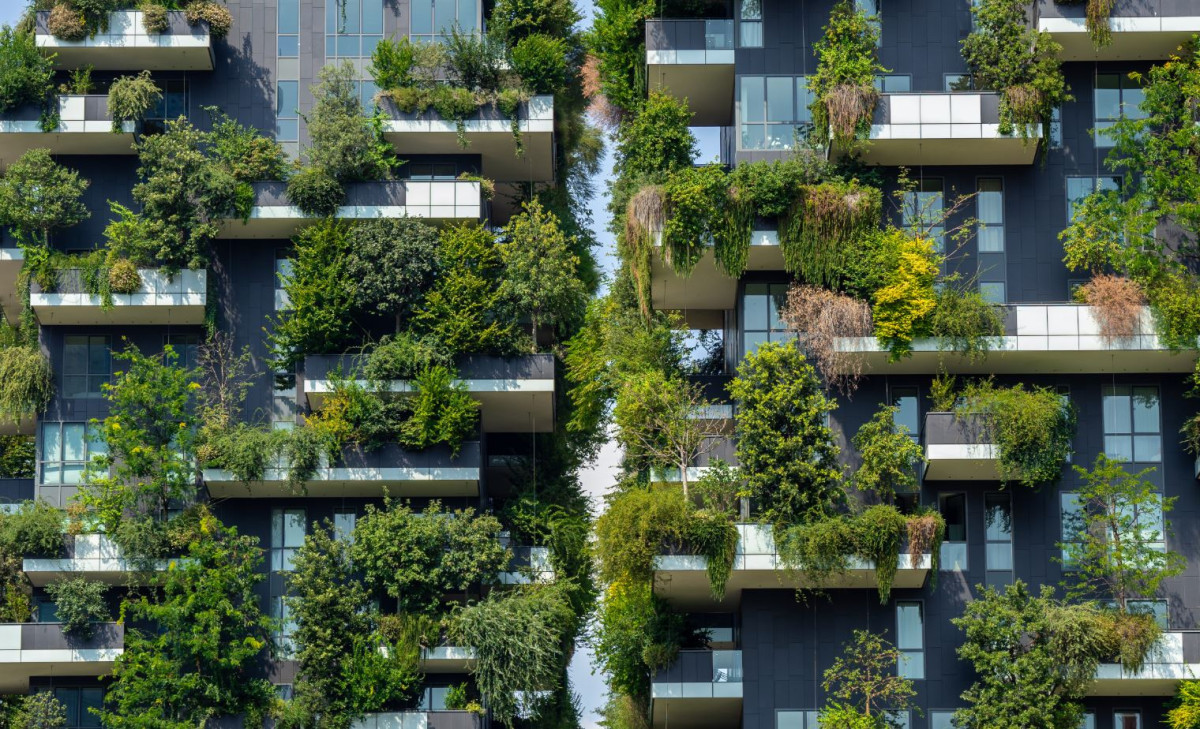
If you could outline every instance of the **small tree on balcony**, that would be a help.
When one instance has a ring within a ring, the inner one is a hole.
[[[814,97],[810,107],[813,121],[814,138],[821,143],[835,142],[840,145],[848,145],[867,134],[878,96],[873,84],[875,76],[886,71],[877,61],[878,25],[847,0],[840,0],[834,6],[822,37],[813,47],[819,59],[816,73],[809,78],[809,89]]]
[[[917,466],[924,460],[920,445],[912,439],[907,428],[896,424],[895,417],[900,408],[893,406],[883,406],[869,421],[859,428],[852,441],[861,459],[858,470],[853,473],[853,484],[861,490],[873,492],[889,503],[893,501],[896,493],[916,491],[919,486],[916,471]]]
[[[48,246],[51,231],[72,226],[89,218],[91,214],[80,199],[91,184],[88,180],[80,177],[78,172],[56,163],[47,149],[38,148],[28,151],[10,165],[0,181],[0,223],[11,227],[18,236],[32,243]]]
[[[882,636],[863,630],[855,630],[852,642],[844,645],[843,652],[824,673],[822,686],[830,697],[820,716],[821,726],[838,727],[842,729],[890,729],[902,726],[890,713],[910,711],[916,693],[912,680],[896,675],[896,667],[900,659],[900,652]]]

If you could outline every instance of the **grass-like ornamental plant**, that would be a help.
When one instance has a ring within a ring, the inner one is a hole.
[[[123,122],[131,121],[136,123],[142,121],[145,117],[162,99],[162,91],[153,80],[149,71],[142,71],[138,76],[122,76],[115,80],[109,88],[108,99],[108,110],[112,120],[112,132],[121,134]]]
[[[26,418],[34,417],[48,406],[54,392],[54,376],[48,360],[38,347],[14,346],[0,347],[0,420],[17,423]]]

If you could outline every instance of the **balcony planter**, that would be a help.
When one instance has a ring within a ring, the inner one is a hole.
[[[42,325],[102,325],[106,324],[153,325],[198,325],[203,323],[207,298],[207,272],[203,270],[183,270],[171,277],[156,269],[139,269],[141,288],[134,294],[111,294],[111,302],[99,294],[87,293],[80,269],[59,271],[58,284],[54,292],[44,292],[35,281],[31,286],[30,304]]]
[[[119,132],[114,133],[107,95],[57,95],[57,124],[50,130],[43,129],[43,108],[36,104],[21,106],[0,116],[0,158],[15,159],[28,150],[41,147],[49,149],[53,155],[134,155],[133,140],[138,127],[134,122],[123,122]]]
[[[734,83],[734,23],[732,19],[651,19],[646,21],[645,38],[647,68],[651,91],[660,91],[681,99],[687,99],[696,126],[731,126],[733,121]]]
[[[109,13],[107,29],[79,40],[63,40],[50,33],[49,11],[38,11],[36,18],[36,42],[38,47],[56,55],[55,61],[58,68],[73,69],[90,66],[95,70],[208,71],[215,67],[211,33],[207,22],[202,21],[194,25],[188,24],[185,11],[166,10],[166,27],[157,33],[146,27],[146,13],[136,10],[120,10]]]

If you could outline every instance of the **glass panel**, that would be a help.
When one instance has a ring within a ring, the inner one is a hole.
[[[796,79],[796,89],[797,105],[796,120],[803,123],[811,123],[812,119],[810,107],[813,100],[812,91],[808,88],[807,77],[801,76]]]
[[[981,178],[978,183],[978,217],[981,222],[992,225],[1003,224],[1003,184],[1001,178]]]
[[[897,647],[902,650],[923,650],[923,623],[922,604],[918,602],[897,602]]]
[[[298,57],[298,36],[287,35],[277,37],[277,55],[280,57]]]
[[[795,80],[791,77],[767,77],[766,82],[767,114],[767,121],[780,122],[789,122],[793,120],[794,112],[794,102],[793,93]]]
[[[298,0],[281,0],[278,7],[277,24],[277,31],[280,33],[299,33],[299,4]]]
[[[1156,622],[1162,630],[1168,630],[1168,604],[1166,600],[1128,600],[1127,605],[1130,613],[1148,614],[1154,616]]]
[[[433,5],[431,0],[414,0],[411,4],[411,34],[427,35],[433,33],[433,16],[432,12]]]
[[[978,250],[982,253],[1003,253],[1005,250],[1005,238],[1004,227],[1001,225],[987,225],[979,227],[978,234]]]
[[[901,651],[899,658],[898,672],[902,677],[917,680],[925,679],[924,660],[924,655],[923,651]]]
[[[768,284],[747,284],[745,288],[745,294],[743,298],[743,318],[745,330],[764,330],[768,328],[769,322],[768,306],[769,288]]]
[[[1114,729],[1141,729],[1140,712],[1116,712],[1114,715]]]
[[[747,150],[764,149],[766,145],[765,136],[765,130],[763,126],[759,124],[753,124],[751,125],[742,125],[741,130],[741,148]]]
[[[918,397],[916,388],[892,388],[892,405],[899,408],[894,417],[895,425],[907,428],[909,435],[919,435],[919,427]]]
[[[61,428],[59,423],[44,423],[42,426],[42,432],[41,455],[42,460],[60,460],[62,449]]]
[[[982,297],[987,303],[996,304],[1002,304],[1006,303],[1006,293],[1005,284],[1001,282],[983,282],[978,286]]]
[[[1160,433],[1159,420],[1159,402],[1158,389],[1154,387],[1144,387],[1132,387],[1133,423],[1133,433]]]
[[[296,117],[298,113],[298,81],[279,81],[277,84],[277,102],[276,113],[278,117]]]
[[[85,424],[79,423],[63,424],[63,461],[81,461],[85,460],[86,446],[85,438],[86,428]]]
[[[1104,387],[1103,404],[1104,429],[1105,433],[1129,433],[1132,429],[1130,388],[1123,386],[1108,386]]]
[[[352,512],[340,512],[334,514],[334,531],[338,538],[347,541],[351,540],[356,523],[356,514]]]
[[[1011,500],[1008,494],[1000,493],[987,493],[985,497],[985,518],[986,538],[990,541],[1011,541],[1012,535],[1011,512]]]
[[[946,541],[953,542],[966,542],[966,494],[957,494],[944,494],[939,496],[939,509],[946,523]]]
[[[1133,437],[1133,444],[1132,461],[1142,463],[1160,462],[1162,459],[1162,441],[1160,436],[1156,435],[1138,435]]]
[[[459,0],[457,16],[458,23],[464,32],[478,30],[478,12],[476,4],[476,0]]]
[[[952,722],[953,716],[953,712],[934,711],[930,715],[930,729],[955,729]]]
[[[61,467],[61,483],[66,484],[78,484],[82,482],[82,478],[85,468],[83,464],[78,463],[74,464],[66,464]]]
[[[741,120],[745,122],[760,122],[764,120],[765,86],[765,78],[760,76],[746,76],[741,78],[741,102],[740,106]]]
[[[1119,118],[1121,96],[1119,88],[1121,78],[1116,74],[1098,74],[1096,77],[1094,99],[1094,117],[1096,121],[1105,120],[1111,120]]]
[[[1093,713],[1086,713],[1081,721],[1080,729],[1096,729],[1095,716]]]
[[[762,9],[761,0],[740,0],[739,5],[739,18],[743,20],[762,20]]]
[[[939,571],[966,571],[968,567],[967,558],[967,546],[965,542],[943,542],[939,554]]]
[[[365,34],[381,34],[384,32],[383,21],[383,0],[362,0],[362,21],[361,32]]]
[[[284,513],[283,526],[283,547],[299,547],[303,544],[305,533],[305,514],[304,510],[286,510]]]
[[[360,55],[360,36],[356,35],[347,36],[341,35],[337,37],[336,46],[336,55],[339,57],[355,57]]]
[[[986,546],[986,562],[988,570],[996,570],[1000,571],[1013,569],[1012,548],[1011,543],[1005,542],[999,543],[988,543]]]
[[[1131,436],[1105,436],[1104,441],[1104,453],[1111,459],[1127,461],[1132,461],[1134,457]]]
[[[276,136],[278,140],[298,140],[298,119],[282,119],[277,121],[276,126]]]
[[[440,33],[449,33],[457,19],[457,9],[455,0],[435,0],[434,5],[434,31]]]
[[[79,689],[59,688],[54,690],[55,696],[64,706],[66,710],[67,726],[76,727],[79,723]]]
[[[740,25],[740,46],[747,48],[758,48],[763,46],[763,30],[761,22],[742,22]]]
[[[782,284],[772,284],[770,287],[769,310],[769,321],[770,329],[774,331],[780,331],[786,329],[786,325],[783,320],[780,313],[786,306],[787,296],[787,286]]]
[[[801,711],[777,711],[776,716],[776,729],[806,729],[805,724],[805,712]]]
[[[1135,119],[1141,119],[1146,118],[1147,114],[1140,107],[1145,98],[1145,94],[1143,89],[1131,80],[1126,80],[1126,87],[1122,93],[1122,113],[1126,118]]]
[[[87,374],[87,337],[79,336],[66,336],[64,346],[64,375],[81,374]]]
[[[103,704],[103,689],[97,688],[82,688],[80,691],[80,722],[79,726],[88,729],[102,726],[99,717],[89,710],[93,708],[100,709]]]
[[[743,355],[747,356],[755,352],[760,345],[770,340],[766,332],[748,332],[743,335]]]

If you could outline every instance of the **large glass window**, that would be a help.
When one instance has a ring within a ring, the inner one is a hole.
[[[1003,253],[1005,249],[1005,232],[1003,182],[1003,178],[979,178],[977,185],[977,218],[979,223],[978,234],[978,249],[980,253]]]
[[[446,702],[449,687],[443,686],[431,686],[423,689],[417,708],[421,711],[443,711],[447,709]]]
[[[1007,492],[991,492],[985,494],[985,506],[986,568],[988,572],[1011,572],[1013,568],[1013,550],[1012,509],[1011,494]],[[1007,575],[997,576],[998,585],[1007,583]]]
[[[893,419],[897,426],[904,428],[908,431],[909,438],[919,443],[920,435],[918,392],[917,387],[893,387],[891,391],[891,405],[898,409]]]
[[[283,58],[293,58],[299,56],[299,0],[279,0],[277,14],[277,56]]]
[[[763,343],[771,341],[787,341],[794,338],[794,333],[787,330],[786,326],[782,319],[781,312],[786,302],[788,284],[779,284],[747,283],[742,300],[743,326],[743,357],[753,352]]]
[[[923,635],[923,603],[916,601],[898,601],[896,605],[897,611],[897,647],[899,651],[898,674],[903,677],[916,680],[925,678],[924,644]]]
[[[283,509],[277,508],[272,510],[271,553],[271,570],[276,571],[291,571],[296,553],[303,544],[306,533],[306,513],[304,509]]]
[[[107,446],[102,439],[93,438],[90,426],[84,423],[69,423],[47,422],[41,425],[41,447],[40,451],[41,483],[48,485],[72,485],[81,483],[83,474],[92,457],[107,454]]]
[[[410,36],[414,41],[418,40],[426,42],[446,42],[454,28],[463,33],[475,32],[479,31],[480,17],[478,0],[413,0],[411,7],[412,14]],[[374,4],[381,0],[369,0]]]
[[[1114,729],[1142,729],[1141,715],[1139,711],[1116,711],[1114,714]]]
[[[1095,713],[1091,712],[1086,712],[1080,722],[1080,729],[1096,729]]]
[[[68,335],[64,341],[63,382],[62,396],[66,398],[97,398],[103,396],[103,385],[110,381],[112,371],[110,341],[109,336]]]
[[[148,112],[145,118],[150,121],[174,120],[181,116],[187,116],[187,104],[186,83],[185,79],[157,79],[156,83],[161,91],[161,97],[153,109]]]
[[[1120,189],[1121,178],[1109,176],[1101,177],[1082,177],[1068,176],[1066,180],[1067,192],[1067,222],[1069,223],[1073,220],[1077,206],[1084,201],[1087,197],[1095,192]]]
[[[741,89],[739,109],[740,119],[740,148],[750,150],[784,150],[792,148],[798,140],[804,139],[811,131],[812,121],[809,109],[812,98],[805,76],[741,76],[740,81]]]
[[[1061,492],[1060,497],[1061,556],[1063,568],[1069,570],[1075,567],[1078,553],[1081,548],[1083,538],[1086,533],[1086,524],[1083,505],[1077,493],[1071,492]]]
[[[1152,615],[1160,629],[1165,631],[1169,629],[1169,608],[1167,600],[1157,599],[1141,599],[1137,600],[1127,600],[1127,610],[1131,613]]]
[[[877,47],[882,45],[881,7],[880,6],[881,0],[855,0],[855,6],[857,11],[867,16],[871,25],[875,28],[877,35]]]
[[[930,714],[930,721],[929,723],[930,729],[956,729],[953,720],[954,712],[950,711],[932,711]]]
[[[1141,110],[1140,105],[1144,99],[1144,92],[1139,83],[1125,74],[1097,74],[1094,93],[1094,114],[1095,146],[1102,148],[1113,147],[1114,141],[1108,131],[1122,118],[1137,119],[1146,118],[1146,113]]]
[[[335,511],[333,521],[333,533],[336,539],[348,542],[353,542],[353,535],[356,524],[356,511],[349,509],[339,509]]]
[[[101,722],[98,716],[90,710],[102,708],[104,695],[102,687],[60,687],[53,689],[54,696],[64,707],[66,711],[66,723],[64,729],[89,729],[101,727]]]
[[[738,0],[739,47],[748,48],[761,48],[763,44],[763,27],[762,4],[761,0]]]
[[[276,83],[276,140],[282,142],[286,141],[295,142],[299,140],[299,103],[298,99],[299,89],[299,81],[281,81]]]
[[[200,344],[200,336],[196,334],[169,334],[164,337],[164,344],[171,347],[176,355],[175,366],[188,370],[195,369],[198,365],[198,359]]]
[[[944,227],[942,219],[944,208],[944,191],[942,178],[924,178],[916,181],[914,189],[904,192],[902,206],[902,227],[914,234],[919,233],[933,237],[937,250],[943,250]]]
[[[787,709],[789,710],[776,710],[776,729],[820,729],[819,718],[819,711]]]
[[[938,496],[939,511],[946,523],[946,531],[940,554],[940,569],[947,571],[965,571],[967,567],[967,520],[966,493],[945,493]]]
[[[1155,463],[1162,461],[1162,441],[1159,408],[1159,388],[1151,386],[1106,385],[1103,389],[1104,451],[1108,457],[1136,463]]]
[[[326,43],[325,54],[327,62],[351,61],[358,72],[357,85],[361,102],[364,109],[372,108],[377,87],[365,69],[367,65],[364,60],[370,58],[376,46],[383,37],[383,0],[340,0],[340,2],[326,2]],[[466,30],[474,30],[475,24],[459,23]],[[413,18],[415,23],[417,15],[416,6],[423,3],[413,3]],[[475,0],[460,0],[462,4]],[[440,7],[445,3],[437,2]]]

